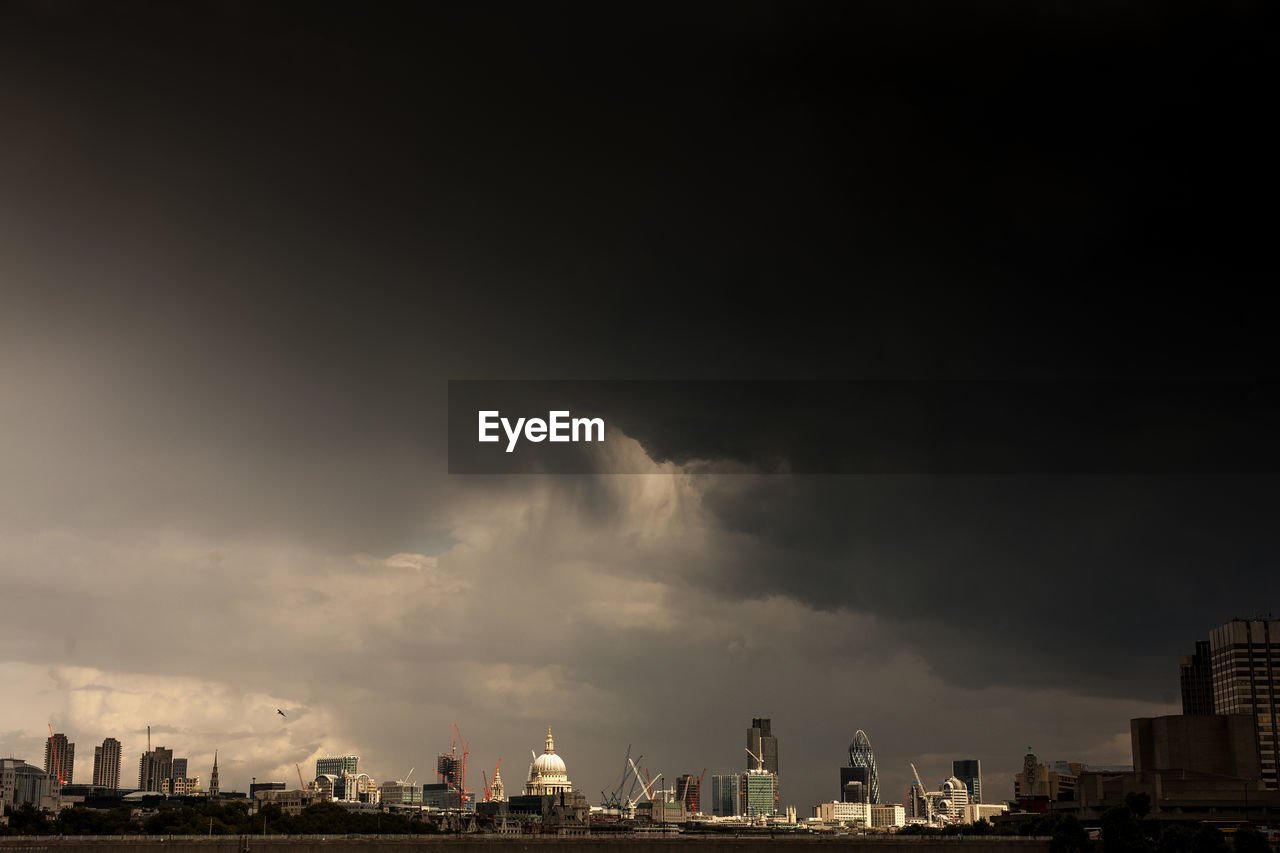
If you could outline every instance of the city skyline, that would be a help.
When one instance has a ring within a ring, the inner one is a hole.
[[[986,796],[1005,795],[1028,744],[1047,761],[1128,762],[1129,721],[1178,711],[1179,659],[1213,626],[1280,601],[1273,313],[1258,282],[1271,279],[1266,120],[1268,29],[1253,5],[940,4],[928,14],[902,4],[331,4],[302,8],[256,3],[68,0],[0,3],[0,365],[0,749],[40,765],[49,724],[79,746],[75,779],[89,779],[90,744],[117,737],[129,783],[147,727],[206,781],[216,749],[222,788],[293,778],[322,754],[360,753],[363,770],[383,780],[432,766],[457,723],[483,769],[505,758],[509,790],[549,724],[577,785],[593,800],[616,784],[629,746],[665,778],[743,769],[744,726],[767,717],[778,737],[782,798],[798,805],[831,797],[858,729],[874,744],[883,800],[899,801],[915,764],[929,786],[949,777],[954,759],[980,758]],[[581,445],[590,475],[449,473],[451,380],[719,380],[750,393],[728,422],[704,423],[674,395],[627,395],[604,441]],[[921,429],[860,446],[859,419],[840,420],[811,442],[790,397],[742,381],[802,382],[817,395],[841,396],[846,382],[892,383]],[[1137,412],[1135,445],[1160,464],[1134,471],[1091,455],[1080,431],[1115,426],[1062,389],[1124,387],[1124,380],[1166,380],[1167,394]],[[977,380],[1025,383],[1038,404],[1016,438],[1070,461],[1049,473],[999,466],[1008,423]],[[911,473],[793,474],[847,442],[874,460],[904,444],[928,451]],[[987,430],[968,434],[991,468],[948,475],[955,414],[977,401]],[[910,395],[936,381],[958,397]]]

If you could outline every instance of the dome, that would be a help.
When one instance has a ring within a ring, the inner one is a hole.
[[[535,755],[530,767],[528,782],[525,787],[525,794],[530,795],[552,795],[573,790],[568,777],[565,763],[561,757],[555,754],[555,747],[550,727],[548,725],[544,754]]]
[[[535,770],[539,773],[544,775],[552,773],[563,774],[567,773],[565,763],[559,756],[552,753],[545,753],[542,755],[538,756],[534,762]]]

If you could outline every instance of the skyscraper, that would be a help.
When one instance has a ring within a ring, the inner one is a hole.
[[[864,731],[858,729],[849,747],[849,766],[841,770],[841,792],[843,797],[845,785],[852,781],[862,782],[866,800],[870,804],[881,803],[878,769],[873,751],[868,737]]]
[[[761,756],[763,764],[763,769],[776,775],[778,771],[778,747],[776,737],[771,734],[771,718],[753,718],[751,727],[747,731],[747,748],[752,754]],[[746,760],[746,769],[752,769],[756,767],[756,761],[749,756]]]
[[[51,734],[46,743],[45,760],[44,766],[45,772],[57,778],[63,785],[73,783],[74,757],[74,743],[70,743],[65,734],[61,733]]]
[[[969,795],[969,801],[973,803],[982,803],[982,797],[980,759],[953,760],[953,776],[965,784]]]
[[[94,759],[92,785],[115,789],[120,787],[119,783],[121,763],[121,742],[108,736],[101,745],[94,748]]]
[[[1277,745],[1280,740],[1280,719],[1277,715],[1277,694],[1280,690],[1280,620],[1266,619],[1248,620],[1237,618],[1211,631],[1207,646],[1213,714],[1248,714],[1253,716],[1257,736],[1261,787],[1266,790],[1280,790],[1280,776],[1277,771]],[[1196,655],[1183,658],[1182,674],[1184,714],[1205,713],[1203,673],[1205,644],[1199,641]]]
[[[1182,657],[1180,674],[1183,715],[1208,715],[1214,713],[1214,697],[1211,667],[1210,641],[1196,641],[1196,652]]]
[[[164,792],[164,781],[172,777],[173,763],[173,750],[160,747],[143,752],[140,762],[139,779],[138,788],[143,791],[160,793]]]

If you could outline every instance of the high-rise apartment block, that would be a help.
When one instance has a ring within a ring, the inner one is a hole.
[[[953,760],[953,776],[964,783],[969,793],[969,801],[973,803],[982,803],[982,793],[980,759],[975,759]]]
[[[778,747],[776,737],[771,734],[771,718],[755,718],[747,732],[747,748],[754,755],[761,756],[763,769],[773,774],[778,774]],[[756,760],[747,756],[746,763],[746,769],[752,769],[756,767]]]
[[[1260,770],[1260,787],[1266,790],[1280,790],[1280,777],[1277,770],[1277,746],[1280,741],[1280,718],[1277,707],[1280,690],[1280,619],[1235,619],[1210,631],[1209,641],[1196,642],[1196,654],[1183,657],[1181,669],[1184,714],[1249,714],[1254,721]]]
[[[108,736],[101,745],[94,748],[94,757],[92,785],[115,789],[120,788],[121,750],[121,742]]]
[[[58,779],[61,784],[69,784],[73,783],[74,753],[75,744],[69,742],[65,734],[61,733],[51,734],[46,743],[44,769],[49,775]]]

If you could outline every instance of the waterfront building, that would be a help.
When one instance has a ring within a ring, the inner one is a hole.
[[[903,805],[895,804],[872,804],[868,805],[869,819],[869,826],[876,828],[899,828],[906,825],[906,814]]]

